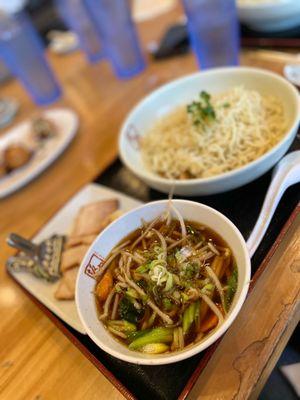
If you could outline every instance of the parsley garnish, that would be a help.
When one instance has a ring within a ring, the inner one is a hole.
[[[202,92],[199,95],[199,101],[193,101],[191,104],[187,105],[187,112],[192,115],[193,124],[196,126],[201,125],[203,126],[208,123],[211,122],[216,119],[216,115],[215,111],[210,102],[211,95],[204,91],[200,91]]]

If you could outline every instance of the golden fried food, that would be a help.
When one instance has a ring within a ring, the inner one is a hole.
[[[23,146],[15,144],[8,146],[4,151],[4,163],[6,167],[7,170],[10,171],[23,166],[29,161],[32,155],[32,153],[30,150]]]
[[[48,139],[55,136],[57,129],[54,123],[51,121],[41,116],[36,116],[32,121],[32,129],[35,137],[40,140]]]
[[[0,160],[0,178],[6,175],[7,174],[7,170],[5,165],[3,161],[2,163]]]

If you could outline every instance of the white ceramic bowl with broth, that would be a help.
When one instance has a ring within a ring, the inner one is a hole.
[[[242,67],[232,67],[227,68],[219,68],[193,74],[174,81],[157,89],[136,105],[127,118],[122,126],[119,141],[119,153],[124,164],[136,175],[151,187],[168,194],[174,185],[174,194],[187,196],[208,195],[224,192],[244,185],[259,177],[275,165],[286,152],[294,139],[298,128],[300,116],[300,109],[299,94],[295,87],[279,75],[262,69]],[[282,102],[287,122],[286,132],[279,142],[262,156],[244,166],[231,171],[207,178],[172,180],[162,177],[146,168],[143,162],[139,145],[139,140],[159,118],[166,115],[181,105],[186,105],[196,98],[201,90],[214,94],[226,91],[237,86],[242,86],[246,89],[255,90],[262,94],[275,96]]]
[[[107,227],[96,239],[87,253],[79,270],[76,287],[76,305],[82,323],[88,335],[99,347],[111,355],[125,361],[138,364],[155,365],[173,363],[190,357],[204,350],[217,340],[229,327],[235,319],[245,300],[249,286],[251,269],[249,256],[246,244],[240,232],[230,220],[217,211],[203,204],[184,200],[173,200],[175,206],[182,215],[184,219],[203,224],[212,229],[224,239],[232,250],[238,269],[238,287],[229,312],[224,322],[218,329],[198,343],[181,351],[156,355],[152,355],[130,350],[115,339],[98,319],[97,309],[94,292],[96,281],[91,277],[101,259],[107,257],[113,248],[129,234],[141,226],[141,219],[150,222],[166,210],[168,200],[164,200],[146,204],[127,213]]]
[[[237,0],[237,8],[240,21],[255,30],[262,32],[270,32],[287,30],[299,26],[300,22],[300,4],[299,0],[260,0],[259,2],[254,0]]]

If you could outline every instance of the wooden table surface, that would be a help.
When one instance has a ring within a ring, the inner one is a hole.
[[[124,398],[30,300],[5,272],[4,265],[7,258],[13,252],[5,245],[5,238],[9,232],[14,231],[28,237],[34,235],[53,214],[80,188],[101,173],[117,157],[117,140],[118,130],[125,115],[136,102],[152,90],[164,83],[197,69],[193,54],[155,63],[150,61],[147,69],[135,79],[120,82],[115,78],[106,62],[90,66],[79,52],[68,56],[51,56],[51,62],[63,86],[65,96],[55,106],[69,106],[79,114],[80,128],[76,139],[58,161],[28,186],[0,202],[0,307],[1,311],[0,328],[0,399],[30,399],[40,400],[49,399],[119,399]],[[249,396],[256,397],[272,368],[299,318],[299,290],[300,226],[298,218],[289,238],[281,252],[281,256],[271,262],[275,265],[269,266],[234,324],[224,339],[190,394],[190,399],[243,399]],[[18,82],[12,81],[1,87],[1,95],[13,96],[21,101],[21,109],[15,123],[31,115],[37,109],[31,102]],[[250,51],[242,53],[241,64],[262,66],[281,72],[284,60],[269,54]],[[139,28],[144,44],[159,37],[168,23],[179,15],[171,12],[153,21],[144,22]],[[260,307],[260,314],[251,313],[252,307]],[[275,292],[273,284],[280,280]],[[242,337],[236,333],[243,329]]]

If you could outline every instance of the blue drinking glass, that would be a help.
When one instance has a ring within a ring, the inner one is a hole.
[[[61,94],[61,90],[45,58],[43,45],[39,36],[26,13],[21,12],[11,15],[0,14],[0,56],[11,71],[21,81],[36,104],[41,105],[50,104],[59,98]]]
[[[145,67],[145,62],[143,57],[134,23],[132,19],[129,5],[127,0],[84,0],[90,11],[97,25],[99,34],[103,40],[106,54],[110,60],[116,75],[120,78],[129,78],[141,72]]]
[[[238,61],[240,42],[239,27],[236,6],[236,0],[182,0],[188,22],[188,29],[191,43],[199,65],[202,69],[220,66],[233,66],[238,65]]]
[[[104,54],[101,40],[96,27],[88,9],[82,0],[56,0],[55,4],[60,15],[70,29],[74,31],[77,35],[82,49],[91,63],[95,63],[102,59]]]

